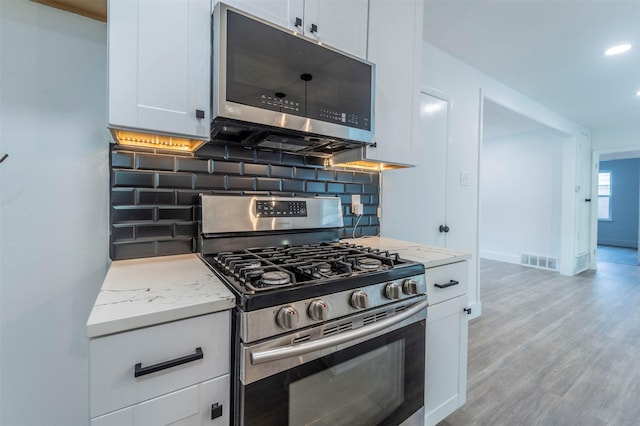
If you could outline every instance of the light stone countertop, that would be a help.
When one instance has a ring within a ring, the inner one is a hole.
[[[186,318],[230,309],[235,306],[235,297],[196,254],[178,255],[116,261],[112,262],[92,310],[86,325],[88,337],[95,337]]]
[[[157,324],[230,309],[235,306],[235,297],[196,254],[178,255],[116,261],[112,263],[98,295],[86,325],[88,337],[96,337]],[[347,239],[343,241],[398,253],[402,258],[420,262],[429,268],[471,259],[471,254],[421,244],[383,237],[365,237],[354,239]]]
[[[383,237],[363,237],[354,239],[346,239],[342,241],[358,244],[378,249],[387,250],[391,252],[397,252],[401,258],[419,262],[424,264],[426,268],[430,268],[471,259],[471,253],[455,251],[443,248],[429,246],[418,243],[411,242]]]

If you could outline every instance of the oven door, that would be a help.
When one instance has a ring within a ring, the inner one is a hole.
[[[260,344],[244,349],[245,358],[236,401],[236,419],[238,424],[264,426],[335,425],[424,425],[425,330],[426,300],[376,323],[344,332],[343,336],[354,338],[345,342],[340,334],[319,340],[268,349],[260,348]],[[327,348],[323,340],[330,340],[342,342]],[[319,348],[310,352],[305,350]]]

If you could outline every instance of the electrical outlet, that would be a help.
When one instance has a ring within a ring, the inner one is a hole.
[[[361,203],[361,197],[358,193],[358,195],[353,194],[351,198],[351,209],[352,213],[358,216],[363,214],[362,213],[363,207]]]

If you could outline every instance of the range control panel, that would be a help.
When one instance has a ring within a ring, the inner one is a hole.
[[[256,215],[259,217],[307,217],[307,206],[306,201],[285,201],[263,200],[256,200]]]

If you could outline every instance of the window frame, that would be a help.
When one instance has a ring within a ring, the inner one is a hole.
[[[597,194],[598,202],[598,206],[597,210],[598,214],[598,221],[613,221],[612,212],[613,185],[613,175],[612,170],[608,169],[598,170],[598,190]],[[609,174],[609,194],[600,194],[600,174]],[[607,217],[600,217],[600,198],[608,198],[608,213]]]

